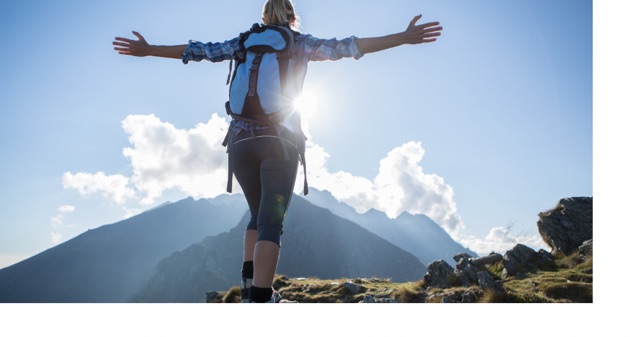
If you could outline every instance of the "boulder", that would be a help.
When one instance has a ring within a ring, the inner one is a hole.
[[[537,225],[540,234],[543,240],[552,250],[552,254],[561,253],[566,256],[575,252],[584,242],[593,238],[593,221],[592,217],[593,205],[593,197],[574,197],[561,199],[555,208],[546,212],[539,213],[539,218]]]
[[[504,293],[505,289],[500,281],[495,281],[490,274],[486,271],[481,271],[477,273],[477,277],[479,285],[482,289],[485,289],[493,291],[497,293]]]
[[[544,250],[535,251],[531,248],[521,244],[517,244],[515,247],[507,251],[503,256],[503,263],[504,269],[502,274],[502,278],[505,279],[506,277],[518,275],[520,273],[530,272],[541,268],[545,268],[552,265],[554,262],[553,256],[548,252]]]
[[[488,255],[489,256],[480,257],[475,259],[471,259],[470,262],[473,266],[478,267],[482,267],[486,265],[492,265],[502,261],[503,257],[502,255],[493,252]]]
[[[424,277],[425,284],[429,286],[441,288],[447,288],[451,287],[451,281],[454,277],[454,268],[452,267],[446,262],[442,260],[437,260],[428,265],[426,274]]]
[[[581,263],[586,261],[591,258],[592,258],[593,254],[593,241],[592,239],[584,242],[578,249],[578,253],[576,257],[574,259],[575,263]]]

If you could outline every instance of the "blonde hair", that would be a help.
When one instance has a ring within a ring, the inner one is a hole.
[[[294,6],[291,0],[267,0],[263,7],[263,23],[266,25],[287,25],[291,28],[298,28],[298,17],[296,14]],[[295,22],[293,26],[292,24],[293,20]]]

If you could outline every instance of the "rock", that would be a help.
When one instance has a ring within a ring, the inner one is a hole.
[[[361,303],[397,303],[397,301],[393,299],[388,297],[378,298],[371,295],[367,294],[362,301],[358,302]]]
[[[503,264],[504,268],[502,277],[504,278],[516,275],[521,272],[534,269],[538,260],[538,255],[536,251],[522,244],[517,244],[514,248],[506,252],[503,257]]]
[[[586,261],[593,256],[593,241],[592,239],[584,242],[578,249],[578,255],[574,258],[575,263],[581,263]]]
[[[456,265],[457,269],[463,269],[469,262],[472,258],[471,256],[465,253],[460,253],[455,255],[454,254],[453,258],[456,262]]]
[[[465,291],[467,292],[458,292],[448,295],[444,296],[441,301],[441,303],[475,303],[477,299],[477,295],[470,291]]]
[[[575,197],[561,199],[556,208],[547,212],[539,213],[539,218],[537,225],[540,234],[544,242],[552,248],[552,254],[561,253],[566,256],[575,252],[585,241],[593,239],[593,221],[592,217],[593,209],[593,197]]]
[[[452,267],[446,262],[442,260],[437,260],[428,265],[426,274],[424,277],[425,284],[429,286],[441,288],[446,288],[451,287],[451,281],[454,277],[454,268]]]
[[[542,249],[541,248],[538,252],[538,256],[541,263],[544,264],[550,264],[550,265],[554,264],[554,256],[550,253]]]
[[[455,271],[455,275],[459,275],[459,281],[463,287],[468,287],[473,286],[478,284],[478,278],[477,274],[480,270],[469,263],[463,267]]]
[[[530,272],[539,269],[546,269],[550,267],[554,264],[554,258],[550,253],[542,249],[537,252],[526,246],[518,243],[514,248],[508,251],[504,254],[502,263],[504,267],[502,275],[503,279],[510,276],[514,276],[520,273]]]
[[[495,281],[488,272],[484,271],[481,271],[477,274],[478,282],[481,288],[490,290],[499,293],[504,293],[505,291],[501,282],[499,281]]]
[[[206,303],[215,303],[219,301],[220,293],[216,291],[208,291],[206,294]]]
[[[487,265],[491,265],[502,261],[503,260],[503,256],[499,254],[493,252],[489,255],[484,257],[480,257],[475,259],[471,259],[470,262],[473,266],[477,267],[481,267]]]
[[[281,303],[300,303],[297,301],[293,301],[285,299],[281,299],[278,303],[280,304]]]
[[[350,282],[345,282],[344,284],[343,282],[343,287],[348,290],[351,294],[356,294],[362,291],[363,289],[364,288],[360,285]]]

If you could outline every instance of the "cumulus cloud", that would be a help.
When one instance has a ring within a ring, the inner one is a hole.
[[[308,150],[310,179],[310,186],[331,192],[335,198],[351,206],[361,213],[373,208],[385,212],[389,217],[393,218],[404,212],[426,215],[438,223],[451,234],[456,234],[464,228],[463,222],[458,215],[452,187],[446,184],[443,178],[435,174],[425,173],[420,163],[425,153],[420,142],[408,142],[390,151],[385,158],[380,161],[378,174],[373,180],[353,175],[347,172],[341,171],[333,173],[328,171],[326,164],[330,156],[323,148],[316,144],[311,144]]]
[[[472,236],[457,239],[460,243],[481,255],[486,255],[492,252],[503,254],[508,250],[513,248],[518,242],[536,250],[541,249],[546,249],[546,245],[538,235],[534,235],[530,236],[521,234],[517,235],[511,232],[511,228],[509,227],[498,227],[492,228],[488,234],[483,238],[479,238]]]
[[[196,198],[207,197],[213,197],[225,191],[227,172],[227,162],[226,149],[221,146],[228,127],[227,121],[213,114],[207,124],[198,124],[195,128],[188,130],[177,129],[172,124],[162,121],[153,115],[133,115],[127,117],[122,124],[132,146],[123,150],[123,155],[130,159],[133,170],[131,181],[136,190],[144,193],[143,204],[149,204],[162,195],[163,191],[171,189],[176,189]]]
[[[59,213],[71,213],[75,211],[75,206],[69,205],[63,205],[59,207],[57,209]]]
[[[121,123],[131,145],[123,150],[123,156],[130,161],[131,175],[80,172],[76,173],[66,172],[63,176],[63,188],[77,190],[81,195],[100,194],[121,206],[126,217],[136,214],[142,206],[150,205],[169,190],[178,191],[195,198],[211,198],[226,192],[227,172],[227,159],[226,148],[220,146],[228,129],[228,121],[214,113],[207,123],[201,123],[190,129],[179,129],[170,123],[164,122],[154,115],[130,115]],[[442,226],[456,241],[480,254],[486,254],[493,251],[510,249],[517,243],[544,248],[544,244],[539,236],[513,235],[509,227],[493,228],[484,239],[461,234],[465,226],[457,211],[453,188],[446,183],[443,177],[425,171],[421,162],[426,154],[421,142],[411,141],[392,149],[379,163],[378,173],[373,179],[357,176],[345,171],[331,172],[326,168],[330,154],[321,146],[312,142],[310,138],[307,144],[308,181],[311,187],[329,191],[335,198],[362,213],[372,209],[382,211],[392,218],[404,212],[426,215]],[[58,244],[64,236],[58,231],[63,225],[63,215],[75,211],[75,206],[63,205],[57,209],[58,214],[51,218],[51,240]],[[300,168],[295,193],[301,193],[303,185],[303,174]],[[240,187],[234,182],[234,193],[241,193]]]
[[[139,201],[139,206],[151,204],[169,190],[176,190],[196,198],[210,198],[224,193],[227,179],[227,151],[221,144],[228,129],[228,121],[214,113],[209,121],[189,129],[179,129],[170,123],[162,121],[154,115],[130,115],[121,123],[131,145],[123,150],[123,155],[130,160],[132,172],[130,177],[118,174],[108,175],[103,172],[94,173],[65,173],[63,177],[63,187],[77,190],[82,195],[98,193],[121,205],[130,199]],[[329,191],[339,200],[362,212],[373,208],[384,212],[392,218],[404,212],[427,215],[453,234],[463,229],[464,225],[457,213],[453,189],[438,175],[424,172],[421,162],[425,154],[421,142],[409,142],[391,150],[380,162],[378,174],[373,180],[343,171],[331,172],[327,169],[327,161],[330,156],[322,147],[309,141],[306,153],[308,162],[308,180],[311,187]],[[295,191],[302,191],[302,170],[300,170]],[[234,190],[237,194],[241,190],[235,182]]]
[[[111,175],[107,175],[103,172],[99,172],[94,174],[82,172],[73,174],[67,171],[63,176],[63,187],[66,189],[76,189],[81,195],[85,195],[99,193],[119,204],[123,204],[127,198],[132,198],[135,194],[134,190],[128,187],[129,179],[121,174]]]

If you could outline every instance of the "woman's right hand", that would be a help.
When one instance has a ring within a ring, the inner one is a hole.
[[[138,57],[142,57],[151,55],[151,50],[150,46],[141,34],[135,31],[131,31],[139,40],[134,40],[120,37],[116,37],[114,42],[112,44],[117,47],[113,48],[120,54],[125,55],[129,55]]]

